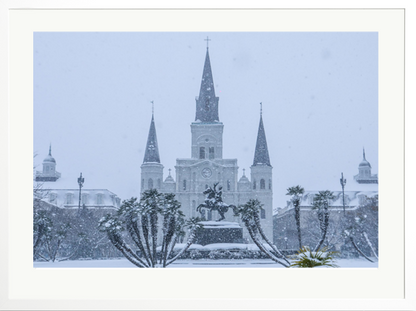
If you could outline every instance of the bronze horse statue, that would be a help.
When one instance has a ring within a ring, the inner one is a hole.
[[[214,184],[213,188],[209,187],[202,193],[206,195],[206,198],[204,202],[197,207],[196,211],[202,214],[201,208],[202,209],[207,209],[211,211],[218,211],[221,217],[216,221],[220,221],[226,218],[224,214],[229,210],[227,209],[231,208],[235,209],[235,205],[229,205],[223,202],[222,197],[222,187],[220,186],[217,191],[216,187],[217,187],[219,183],[218,182]]]

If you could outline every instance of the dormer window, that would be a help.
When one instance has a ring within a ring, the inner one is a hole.
[[[71,193],[67,193],[66,196],[66,204],[73,204],[73,194]]]
[[[103,203],[103,194],[97,194],[96,198],[97,204],[98,205],[104,204]]]
[[[81,201],[84,206],[84,204],[87,205],[88,203],[88,194],[82,194],[82,198]]]

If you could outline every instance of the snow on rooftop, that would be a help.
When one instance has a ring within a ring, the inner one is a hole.
[[[77,178],[68,178],[62,177],[55,181],[56,182],[48,181],[34,182],[34,184],[42,185],[41,189],[47,190],[52,189],[63,189],[67,190],[71,189],[79,189],[79,185],[77,181]],[[107,187],[99,182],[93,180],[93,178],[85,178],[84,185],[83,183],[82,191],[95,190],[108,190]]]

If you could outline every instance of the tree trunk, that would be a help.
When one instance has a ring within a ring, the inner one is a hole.
[[[142,241],[140,232],[139,228],[137,224],[137,221],[132,221],[134,220],[130,219],[127,224],[128,229],[131,237],[138,247],[146,261],[149,266],[151,265],[150,257],[149,256],[146,252],[145,248]],[[133,232],[130,233],[129,227],[131,227],[133,231]],[[137,239],[137,241],[133,238],[136,237]]]
[[[112,243],[130,262],[139,267],[142,268],[148,267],[130,248],[126,245],[118,235],[113,233],[107,232],[107,234],[109,238]]]
[[[255,217],[255,221],[257,229],[261,236],[272,249],[272,250],[276,252],[278,256],[277,257],[281,256],[280,257],[290,265],[290,263],[286,258],[270,241],[265,234],[261,226],[260,219],[258,216],[258,214],[256,214]]]
[[[266,254],[269,258],[278,263],[286,267],[288,267],[289,266],[282,262],[278,259],[265,248],[263,244],[259,241],[258,240],[255,233],[251,227],[249,221],[244,221],[245,225],[253,241],[262,252]]]
[[[176,256],[169,261],[163,266],[165,267],[172,263],[180,257],[185,251],[189,249],[189,248],[193,243],[196,237],[196,229],[193,229],[191,232],[186,245]]]
[[[369,261],[372,262],[374,262],[369,258],[359,249],[354,240],[351,236],[350,238],[350,242],[351,241],[355,249],[364,257]]]
[[[297,229],[298,235],[299,249],[303,248],[302,247],[301,231],[300,220],[300,209],[299,205],[296,205],[295,208],[295,217]]]
[[[369,246],[372,251],[372,252],[377,259],[378,259],[377,253],[375,251],[371,242],[370,241],[366,232],[363,232],[363,234]]]
[[[149,257],[150,263],[151,261],[151,265],[153,268],[155,263],[154,261],[150,247],[149,238],[149,228],[148,230],[149,223],[148,216],[146,215],[142,215],[141,217],[143,236],[145,241],[146,247]]]
[[[157,253],[156,249],[157,245],[157,232],[158,234],[157,224],[158,218],[156,213],[155,212],[151,212],[153,213],[150,216],[151,227],[152,245],[152,250],[153,254],[152,255],[154,263],[155,265],[157,262]]]
[[[317,245],[314,250],[314,252],[318,251],[324,242],[326,237],[328,227],[329,223],[329,214],[326,208],[325,210],[321,216],[320,218],[321,226],[321,235],[322,233],[321,239]]]

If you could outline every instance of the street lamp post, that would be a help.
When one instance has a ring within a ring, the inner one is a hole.
[[[78,181],[79,187],[79,198],[78,211],[78,215],[80,214],[81,202],[81,188],[83,187],[84,179],[82,176],[82,172],[81,171],[80,176],[77,181]]]
[[[340,183],[342,187],[342,197],[343,207],[344,217],[345,215],[345,203],[344,188],[346,184],[347,180],[343,178],[343,173],[341,173],[341,176]]]

